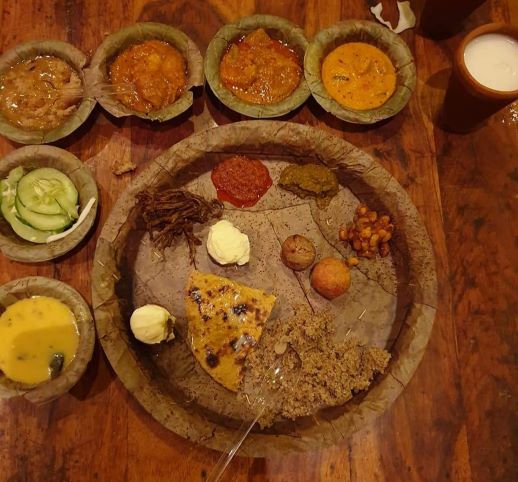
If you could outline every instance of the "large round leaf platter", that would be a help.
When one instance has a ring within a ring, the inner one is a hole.
[[[227,450],[242,422],[250,417],[249,408],[209,376],[194,359],[187,342],[187,330],[183,300],[187,278],[192,270],[187,243],[182,238],[161,253],[155,251],[142,222],[136,194],[146,188],[157,189],[168,187],[185,189],[211,199],[217,196],[211,180],[211,169],[225,158],[238,154],[262,160],[269,170],[274,184],[254,207],[241,209],[226,203],[223,216],[250,236],[251,260],[245,267],[220,267],[211,261],[205,248],[209,225],[198,225],[194,232],[203,241],[196,251],[195,266],[199,271],[217,274],[254,288],[260,288],[277,295],[276,312],[268,322],[281,322],[297,304],[309,303],[315,311],[330,309],[338,338],[354,333],[363,343],[386,348],[392,355],[385,373],[376,377],[368,390],[357,394],[345,405],[321,410],[311,416],[293,420],[279,420],[268,429],[253,428],[239,454],[258,457],[315,449],[338,443],[388,409],[410,380],[422,357],[433,325],[437,296],[435,261],[429,237],[414,205],[397,180],[370,156],[343,140],[318,129],[292,123],[272,121],[246,121],[202,131],[180,142],[152,161],[119,198],[102,231],[95,254],[92,284],[95,318],[101,343],[114,369],[125,386],[154,418],[170,430],[194,442],[219,450]],[[303,234],[314,242],[318,257],[352,254],[349,248],[338,240],[338,229],[351,221],[360,201],[390,215],[396,225],[390,256],[361,262],[352,272],[351,287],[347,294],[330,302],[316,294],[309,286],[308,272],[294,273],[281,263],[280,244],[290,234]],[[338,177],[340,189],[327,208],[319,209],[313,200],[303,199],[277,186],[281,170],[291,163],[321,163],[332,169]],[[128,321],[134,308],[148,303],[161,304],[177,317],[175,341],[155,345],[144,345],[133,338]]]

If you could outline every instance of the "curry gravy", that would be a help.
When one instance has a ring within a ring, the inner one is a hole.
[[[343,107],[361,110],[376,108],[384,104],[394,92],[396,87],[396,74],[394,66],[388,56],[378,48],[364,42],[352,42],[341,45],[328,54],[322,63],[322,81],[329,94]]]
[[[63,368],[71,362],[75,356],[78,347],[79,337],[75,317],[71,310],[59,300],[44,296],[39,296],[21,300],[8,307],[0,317],[0,368],[10,380],[27,384],[36,384],[50,379],[51,375],[49,365],[54,354],[59,353],[64,355]]]
[[[220,63],[220,75],[223,85],[239,98],[249,103],[266,105],[279,102],[290,96],[300,83],[303,71],[296,53],[288,46],[278,40],[272,39],[264,30],[260,28],[230,44]]]

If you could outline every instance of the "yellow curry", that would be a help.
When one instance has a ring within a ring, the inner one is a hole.
[[[50,379],[55,372],[60,371],[72,361],[75,356],[78,347],[79,337],[74,314],[65,304],[54,298],[43,296],[39,296],[21,300],[8,307],[0,317],[0,370],[11,380],[27,384],[36,384]],[[59,359],[59,366],[55,366],[55,361]]]
[[[329,94],[343,107],[361,110],[365,110],[379,107],[385,103],[395,91],[396,85],[396,74],[394,66],[388,56],[378,48],[364,42],[352,42],[341,45],[327,55],[322,65],[322,81]]]

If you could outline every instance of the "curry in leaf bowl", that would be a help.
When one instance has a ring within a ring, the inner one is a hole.
[[[301,28],[285,19],[269,15],[254,15],[242,18],[235,23],[226,25],[218,31],[208,46],[204,64],[205,76],[210,87],[221,102],[234,111],[255,118],[268,118],[282,116],[299,107],[310,95],[303,73],[303,57],[308,43]]]
[[[306,80],[314,98],[326,111],[347,122],[363,124],[372,124],[391,117],[401,111],[408,102],[415,87],[416,75],[413,57],[406,43],[396,34],[384,27],[370,21],[348,20],[334,25],[319,32],[314,38],[307,49],[304,62]]]
[[[149,22],[143,22],[122,29],[106,38],[99,47],[93,57],[91,67],[87,73],[88,81],[103,108],[116,117],[121,117],[133,115],[150,120],[163,121],[176,117],[185,111],[192,105],[193,99],[192,89],[203,84],[202,58],[198,48],[188,36],[179,30],[164,24]]]

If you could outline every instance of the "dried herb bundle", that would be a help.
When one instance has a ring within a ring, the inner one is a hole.
[[[141,214],[154,245],[160,250],[170,246],[175,238],[184,234],[188,242],[191,262],[194,262],[195,246],[202,243],[193,233],[194,223],[204,224],[211,219],[221,217],[223,210],[223,204],[217,200],[208,201],[201,197],[184,190],[172,189],[153,191],[147,189],[138,193],[136,197],[141,207]]]

